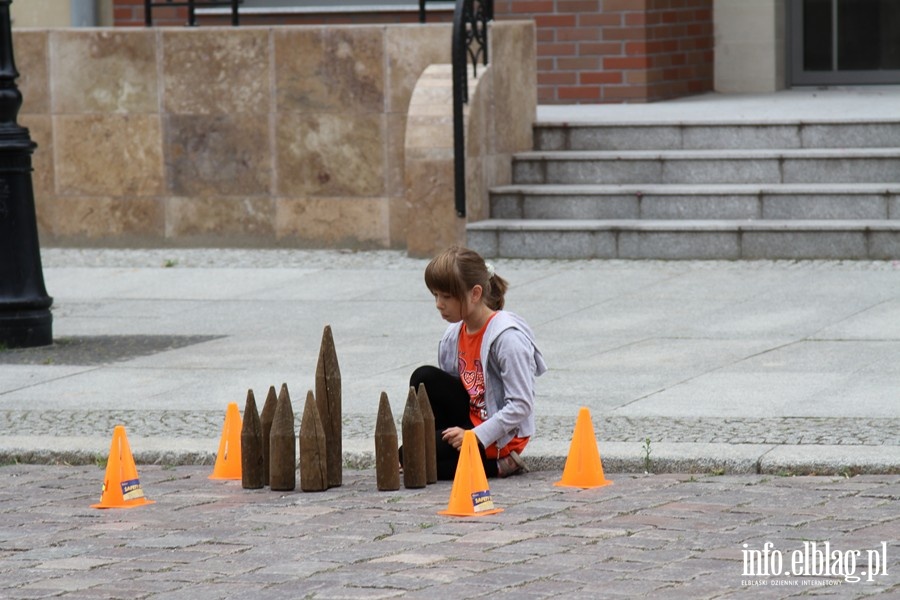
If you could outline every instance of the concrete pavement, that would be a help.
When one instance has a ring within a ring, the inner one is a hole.
[[[679,121],[685,123],[706,123],[744,121],[760,123],[780,123],[795,120],[810,122],[837,120],[848,122],[868,122],[897,119],[900,96],[900,85],[856,86],[826,88],[802,87],[782,90],[772,93],[743,93],[739,94],[712,92],[648,104],[622,104],[540,105],[537,109],[537,122],[643,123]]]
[[[538,382],[538,432],[525,454],[532,468],[562,468],[579,406],[590,408],[605,467],[613,472],[770,473],[897,473],[900,469],[900,264],[888,262],[720,262],[534,261],[500,260],[495,268],[512,283],[507,306],[531,322],[551,368]],[[4,462],[87,463],[105,460],[113,426],[124,423],[139,463],[212,464],[228,401],[242,406],[249,388],[261,403],[269,386],[287,382],[297,407],[312,384],[323,325],[332,325],[343,377],[344,445],[347,466],[372,466],[374,420],[380,391],[387,391],[399,419],[409,373],[418,365],[434,361],[437,341],[444,327],[421,280],[425,262],[391,251],[350,253],[334,251],[158,249],[154,250],[44,249],[43,254],[47,289],[54,298],[54,347],[0,352],[0,455]]]
[[[377,492],[372,464],[372,435],[379,393],[387,390],[399,418],[408,375],[416,365],[432,361],[443,326],[420,279],[425,263],[394,252],[353,253],[275,250],[43,250],[47,288],[54,297],[55,346],[0,352],[0,598],[199,600],[245,597],[352,599],[463,597],[526,600],[551,597],[705,599],[772,598],[896,598],[900,592],[900,426],[900,263],[748,262],[496,261],[496,269],[512,283],[507,305],[531,321],[552,369],[538,383],[538,434],[525,453],[533,472],[489,484],[499,515],[463,518],[441,516],[452,487],[447,481],[416,490]],[[323,325],[333,328],[343,379],[345,469],[342,486],[318,493],[242,490],[239,482],[208,480],[227,403],[287,381],[297,407],[312,382]],[[156,503],[128,510],[97,510],[112,428],[126,425],[144,493]],[[584,490],[557,487],[579,406],[589,406],[610,487]]]

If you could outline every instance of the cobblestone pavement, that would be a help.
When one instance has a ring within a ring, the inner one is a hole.
[[[900,598],[900,476],[806,477],[652,475],[608,474],[614,484],[587,491],[553,486],[560,473],[544,471],[491,482],[492,497],[503,513],[473,519],[437,515],[447,505],[451,483],[439,483],[420,490],[377,492],[372,470],[344,470],[343,486],[319,493],[242,490],[239,482],[209,481],[209,466],[142,467],[139,474],[146,496],[156,503],[130,510],[89,508],[99,500],[103,471],[95,466],[8,465],[0,469],[0,598],[204,600],[245,597],[257,599],[311,598],[348,599],[463,597],[526,600],[542,598],[664,598],[700,600],[718,598]],[[830,556],[829,575],[823,575],[825,555]]]

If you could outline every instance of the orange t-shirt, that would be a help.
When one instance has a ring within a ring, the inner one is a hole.
[[[485,398],[484,370],[481,361],[481,348],[484,335],[487,325],[496,313],[495,312],[478,332],[470,333],[466,330],[465,323],[461,324],[458,346],[458,368],[460,377],[464,387],[468,393],[470,401],[470,420],[475,427],[488,419]],[[486,455],[490,458],[506,457],[510,451],[523,452],[529,438],[514,437],[506,446],[498,451],[495,443],[486,448]]]

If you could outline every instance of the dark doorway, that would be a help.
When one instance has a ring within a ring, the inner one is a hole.
[[[825,85],[900,84],[900,0],[790,0],[790,30],[791,84],[796,85]]]

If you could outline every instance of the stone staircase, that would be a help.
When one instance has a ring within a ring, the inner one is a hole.
[[[535,150],[514,156],[512,185],[492,189],[490,198],[491,218],[467,225],[468,244],[486,256],[520,258],[727,259],[900,259],[900,116],[877,121],[690,122],[590,123],[537,123],[534,128]]]

